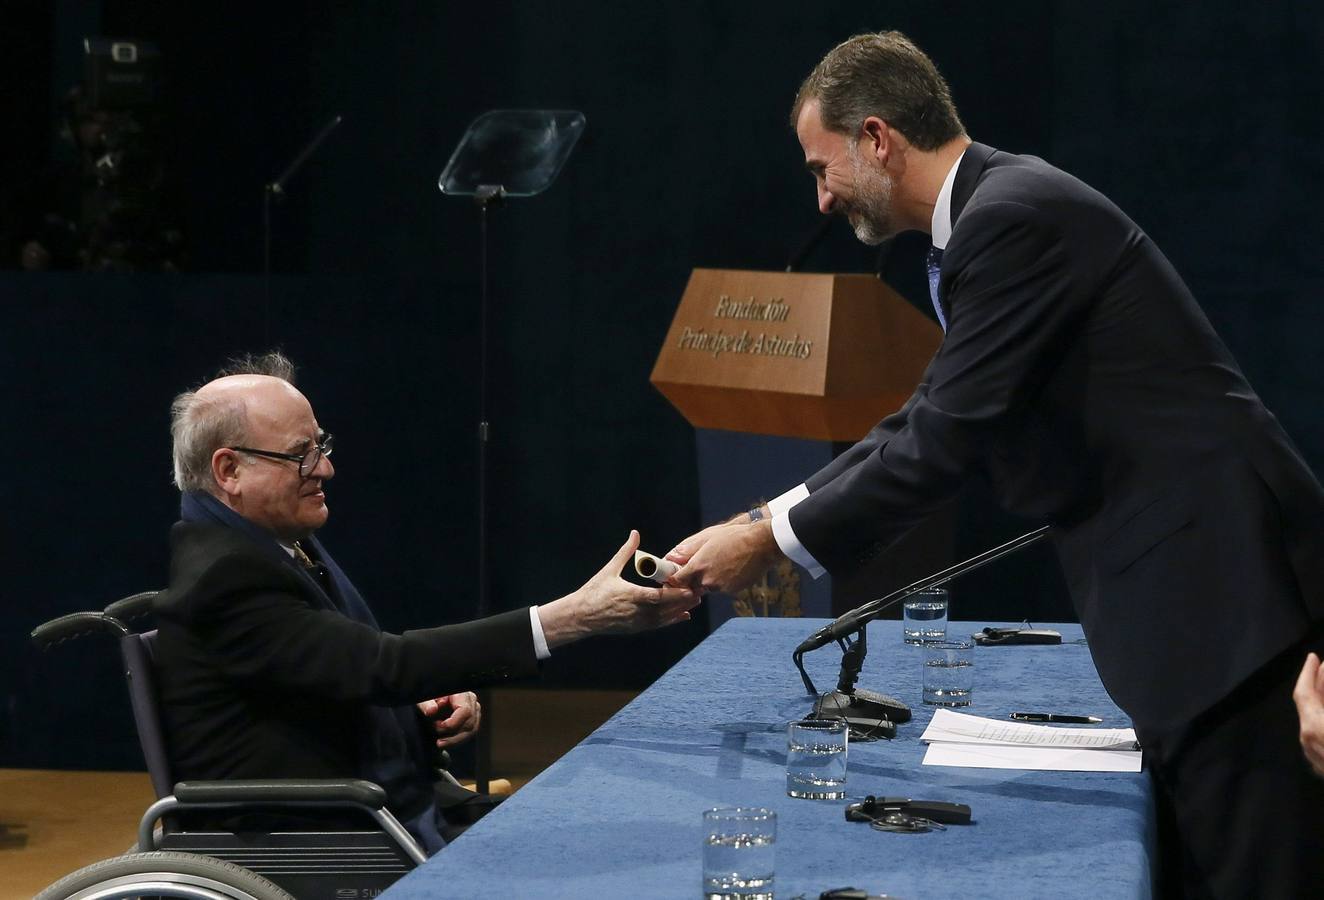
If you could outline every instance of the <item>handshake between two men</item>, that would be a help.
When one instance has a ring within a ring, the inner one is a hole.
[[[691,610],[701,601],[701,594],[685,587],[650,587],[634,584],[622,578],[620,573],[639,548],[639,533],[632,530],[627,540],[607,564],[577,590],[536,609],[547,651],[595,635],[635,633],[660,628],[691,620]],[[462,692],[424,701],[418,704],[419,711],[431,724],[430,729],[438,747],[444,749],[463,742],[477,733],[481,722],[481,708],[473,692]]]
[[[645,587],[625,581],[619,574],[640,549],[640,536],[634,530],[612,559],[577,591],[538,607],[537,613],[548,650],[594,635],[635,633],[688,621],[706,591],[738,591],[759,578],[774,563],[779,553],[767,518],[751,523],[748,514],[742,513],[732,519],[707,528],[681,541],[665,558],[679,566],[666,577],[653,576],[663,584],[659,587]],[[444,748],[464,741],[478,730],[481,712],[473,693],[464,693],[419,703],[420,712],[432,722],[438,746]]]
[[[626,634],[651,630],[691,620],[691,613],[706,592],[738,592],[755,581],[774,564],[780,554],[768,517],[753,522],[745,512],[725,522],[710,526],[678,543],[665,557],[676,565],[669,574],[659,572],[653,576],[661,586],[648,588],[626,581],[620,574],[640,549],[640,534],[635,530],[608,563],[576,591],[536,608],[547,651],[593,635]],[[472,693],[438,698],[419,704],[420,712],[433,722],[439,748],[462,742],[478,730],[481,713]]]

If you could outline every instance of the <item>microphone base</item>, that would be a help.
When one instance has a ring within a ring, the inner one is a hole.
[[[812,717],[840,717],[846,719],[850,730],[850,737],[857,740],[890,739],[895,737],[897,724],[909,721],[912,716],[910,708],[894,697],[858,688],[851,694],[835,691],[820,696],[816,701],[811,712]]]

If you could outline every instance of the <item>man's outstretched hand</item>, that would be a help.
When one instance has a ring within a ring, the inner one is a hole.
[[[682,541],[667,555],[667,559],[682,564],[682,568],[672,575],[667,584],[700,592],[714,592],[737,593],[757,581],[782,555],[773,534],[770,520],[766,518],[752,524],[738,520],[712,526]]]
[[[596,634],[623,634],[648,630],[690,620],[690,612],[701,600],[700,594],[690,589],[677,587],[644,587],[625,580],[619,575],[640,545],[638,531],[631,531],[628,539],[606,565],[577,591],[539,607],[538,613],[549,648]]]

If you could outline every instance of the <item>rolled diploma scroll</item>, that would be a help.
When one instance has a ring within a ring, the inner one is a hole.
[[[634,564],[636,572],[642,577],[662,584],[680,567],[675,563],[652,555],[640,550],[636,550],[634,556]]]

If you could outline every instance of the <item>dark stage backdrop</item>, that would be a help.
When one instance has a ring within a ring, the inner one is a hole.
[[[899,27],[930,52],[947,75],[973,138],[1057,163],[1112,196],[1167,250],[1264,396],[1317,469],[1324,461],[1318,352],[1324,267],[1317,202],[1324,194],[1322,13],[1312,4],[1006,2],[1001,4],[799,3],[191,4],[102,1],[102,33],[155,39],[163,50],[171,165],[183,190],[192,272],[179,276],[6,275],[0,278],[0,370],[11,412],[0,459],[6,612],[0,627],[0,766],[138,766],[112,645],[38,655],[26,647],[26,632],[39,621],[163,583],[175,496],[169,482],[167,407],[173,393],[200,380],[228,354],[281,343],[303,367],[302,385],[338,443],[326,541],[392,629],[467,619],[474,599],[478,250],[475,209],[436,192],[436,177],[470,119],[490,107],[571,107],[587,114],[588,132],[558,182],[545,196],[511,203],[493,219],[492,531],[495,609],[542,601],[573,589],[606,560],[632,526],[659,552],[699,525],[693,432],[646,383],[651,364],[691,267],[777,268],[817,223],[813,190],[785,115],[798,82],[832,44],[858,31]],[[13,4],[32,34],[31,68],[7,61],[5,96],[25,91],[10,149],[29,165],[51,150],[49,102],[76,73],[61,67],[95,3]],[[659,636],[597,640],[556,654],[547,669],[547,684],[644,686],[705,633],[701,621]],[[1051,560],[1039,556],[958,586],[962,616],[991,619],[1062,608]],[[346,122],[293,182],[275,217],[275,269],[268,308],[260,271],[260,189],[334,113]],[[972,493],[958,518],[958,553],[970,553],[1021,530]],[[869,271],[877,259],[839,222],[805,264],[809,270]],[[887,272],[899,289],[923,303],[922,241],[899,240]],[[33,70],[53,81],[31,92]]]

